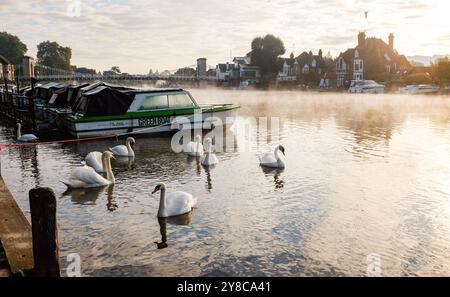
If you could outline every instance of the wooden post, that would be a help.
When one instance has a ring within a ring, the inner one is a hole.
[[[36,130],[36,121],[35,114],[34,97],[35,85],[37,82],[37,80],[35,78],[31,77],[30,80],[32,92],[31,90],[32,95],[28,98],[29,100],[29,114],[30,114],[32,119],[33,129]]]
[[[29,191],[29,198],[31,215],[32,229],[33,254],[34,262],[34,273],[36,276],[55,277],[60,277],[59,249],[56,214],[56,198],[54,192],[49,188],[36,188]]]

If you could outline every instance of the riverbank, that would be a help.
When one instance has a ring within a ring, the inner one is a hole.
[[[0,277],[7,277],[11,276],[9,264],[7,260],[5,252],[1,243],[1,240],[0,243]]]

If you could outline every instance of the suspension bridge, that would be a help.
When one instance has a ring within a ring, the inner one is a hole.
[[[98,73],[96,74],[84,73],[54,68],[39,64],[34,64],[34,78],[43,81],[66,81],[70,80],[83,81],[110,80],[124,80],[147,81],[155,81],[159,80],[174,81],[217,81],[216,76],[200,75],[195,75],[177,74],[177,70],[167,71],[167,70],[161,73],[139,74],[117,73],[112,73],[112,71],[106,71],[102,74]],[[26,81],[30,80],[30,75],[20,75],[20,70],[17,66],[16,70],[17,76],[20,81]],[[187,69],[197,65],[190,65],[179,69]]]

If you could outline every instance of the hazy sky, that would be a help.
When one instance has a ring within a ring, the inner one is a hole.
[[[246,55],[253,37],[271,33],[283,39],[288,55],[292,50],[297,55],[304,50],[331,52],[334,56],[349,47],[355,46],[358,31],[365,30],[369,36],[382,37],[385,41],[390,32],[394,32],[396,49],[401,53],[408,55],[422,54],[426,55],[450,53],[450,0],[380,0],[376,1],[348,0],[186,0],[46,0],[0,0],[0,31],[7,31],[20,37],[29,47],[28,55],[36,56],[38,42],[49,40],[71,47],[73,51],[72,64],[105,70],[117,64],[123,72],[147,73],[150,68],[161,71],[165,69],[173,70],[179,67],[195,64],[197,57],[208,57],[208,66],[229,60],[230,56]],[[71,7],[77,7],[78,1],[80,10],[67,10]],[[368,11],[368,21],[364,20],[364,11]]]

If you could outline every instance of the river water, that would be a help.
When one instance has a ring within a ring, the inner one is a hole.
[[[37,186],[52,187],[57,194],[61,262],[64,275],[68,254],[77,253],[81,256],[82,275],[89,276],[359,276],[374,273],[389,276],[417,275],[432,276],[450,275],[450,97],[389,95],[358,95],[322,93],[205,89],[191,89],[192,93],[199,103],[241,103],[237,123],[256,117],[279,117],[279,133],[274,138],[272,126],[250,125],[249,133],[257,137],[245,137],[252,150],[233,150],[217,153],[220,163],[208,171],[195,160],[171,150],[171,136],[161,135],[137,138],[135,162],[117,162],[113,164],[117,184],[107,189],[65,192],[66,188],[59,180],[67,178],[89,151],[106,149],[118,143],[115,139],[110,140],[7,149],[2,152],[2,174],[21,207],[29,217],[28,190]],[[192,193],[199,201],[191,216],[177,221],[157,221],[159,194],[151,194],[156,182],[165,181],[169,191],[181,190]],[[282,171],[261,170],[257,156],[270,150],[278,143],[284,144],[286,168]],[[14,142],[14,128],[1,124],[0,129],[0,143]],[[167,248],[158,249],[155,242],[161,242],[161,232],[167,236]]]

